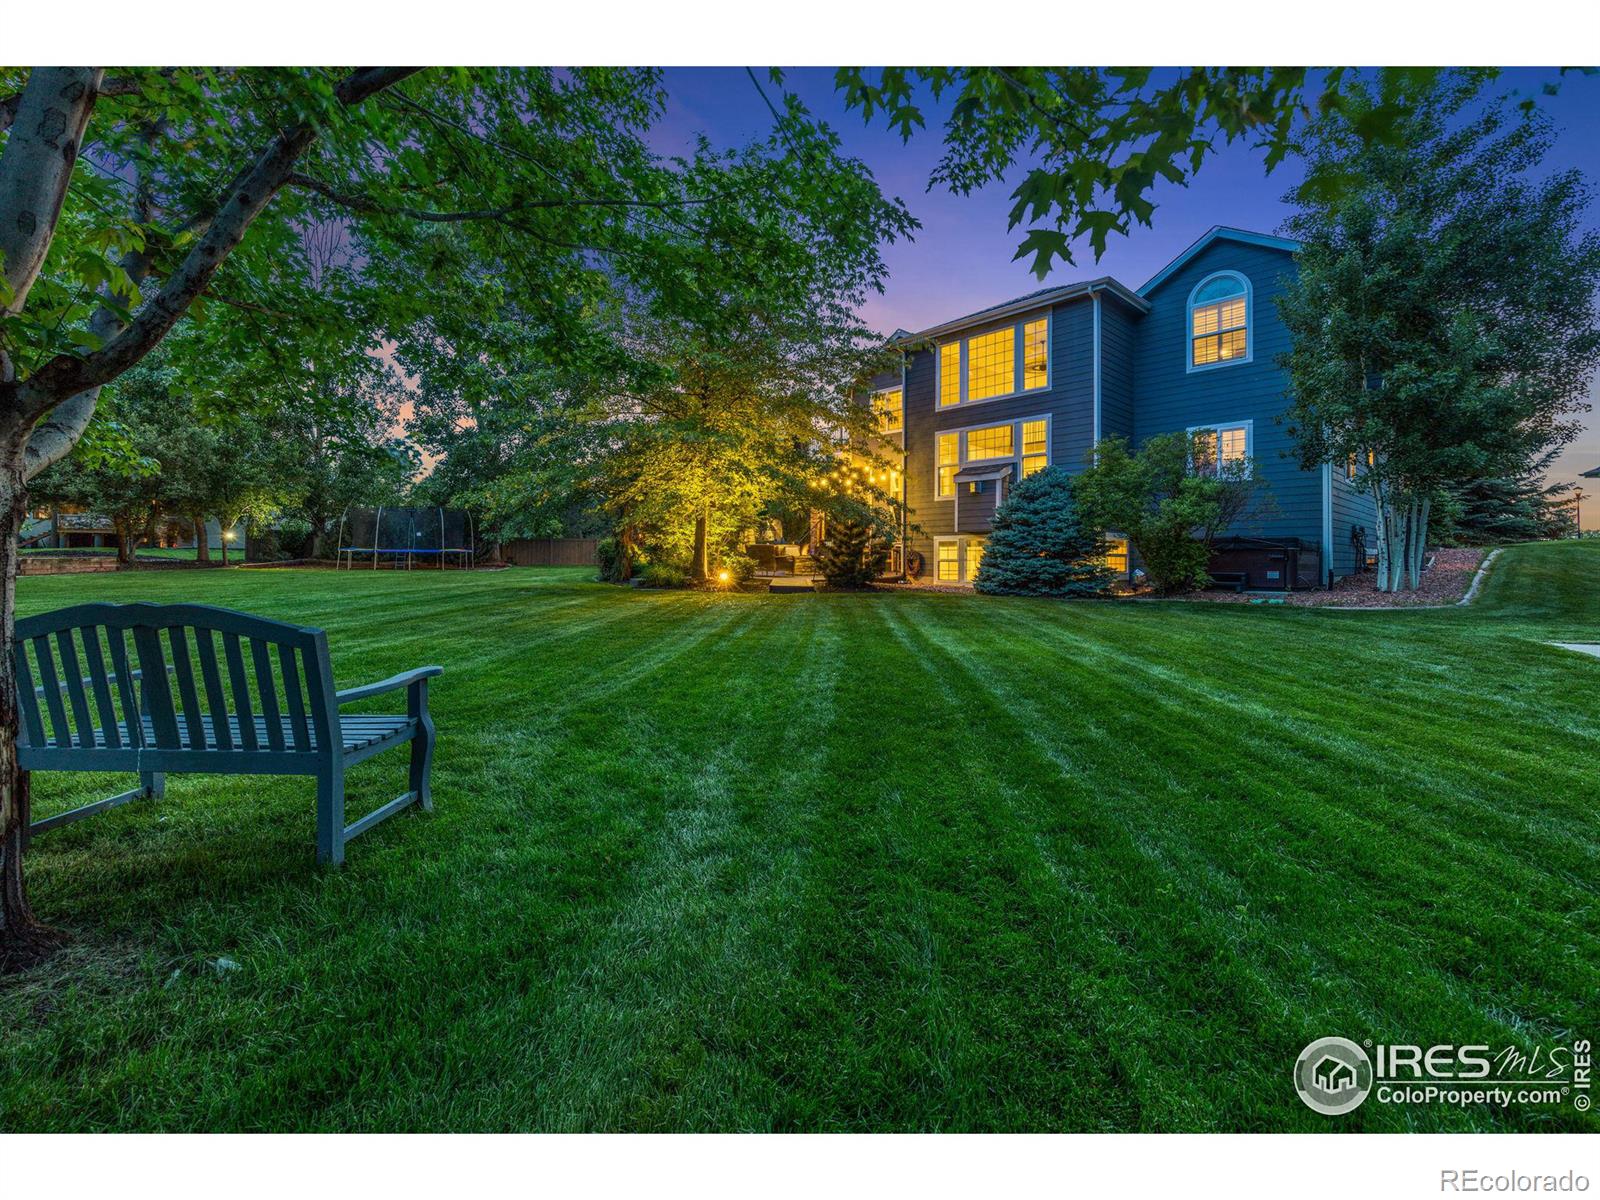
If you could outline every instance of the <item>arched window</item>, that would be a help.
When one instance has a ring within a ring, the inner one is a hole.
[[[1244,276],[1232,271],[1215,273],[1201,280],[1189,297],[1189,315],[1190,343],[1188,365],[1190,370],[1205,369],[1249,360],[1251,356],[1250,321],[1251,298],[1249,282]]]

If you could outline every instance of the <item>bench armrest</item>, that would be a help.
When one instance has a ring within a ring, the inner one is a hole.
[[[379,682],[363,686],[338,691],[336,696],[337,702],[340,706],[421,683],[430,678],[442,675],[443,668],[436,665],[430,665],[401,673]]]

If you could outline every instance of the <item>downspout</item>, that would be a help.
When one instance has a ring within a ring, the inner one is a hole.
[[[1102,438],[1102,329],[1100,288],[1090,288],[1093,318],[1092,395],[1092,448],[1097,456],[1098,446]]]
[[[903,581],[910,582],[907,558],[907,495],[909,487],[909,411],[908,388],[908,356],[902,346],[901,353],[901,402],[902,408],[900,489],[897,537],[899,544],[899,559]]]
[[[1333,580],[1333,533],[1332,494],[1332,462],[1324,462],[1321,467],[1322,477],[1322,517],[1321,528],[1322,550],[1322,574],[1324,586],[1331,587]]]

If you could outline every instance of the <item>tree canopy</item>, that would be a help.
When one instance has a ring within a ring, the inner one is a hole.
[[[1307,184],[1293,194],[1299,209],[1286,228],[1302,243],[1297,276],[1279,305],[1294,342],[1284,358],[1293,397],[1288,413],[1302,465],[1367,463],[1354,482],[1373,493],[1379,506],[1380,587],[1417,586],[1431,507],[1451,490],[1481,479],[1516,477],[1572,435],[1600,354],[1600,321],[1594,306],[1600,279],[1600,234],[1582,229],[1590,192],[1576,170],[1536,176],[1550,144],[1549,124],[1536,113],[1513,113],[1504,102],[1468,108],[1480,96],[1481,78],[1451,74],[1422,87],[1403,80],[1351,88],[1344,108],[1312,124],[1296,144],[1309,163],[1308,180],[1339,176],[1347,185],[1333,194]],[[1364,113],[1399,109],[1393,141],[1378,144],[1358,136]]]

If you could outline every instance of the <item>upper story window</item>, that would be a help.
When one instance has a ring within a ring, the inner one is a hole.
[[[902,432],[904,425],[903,391],[897,387],[873,393],[872,406],[879,431],[886,434]]]
[[[966,457],[967,461],[1013,457],[1014,431],[1012,424],[1005,424],[970,431],[966,434],[967,448]]]
[[[936,433],[937,484],[935,498],[946,499],[955,496],[957,491],[956,476],[961,469],[972,463],[1003,465],[1006,459],[1019,465],[1019,478],[1049,466],[1049,416],[1039,415],[993,425]],[[981,490],[980,481],[974,481],[971,490]]]
[[[939,350],[939,407],[951,406],[959,403],[961,398],[961,384],[960,369],[962,345],[959,341],[943,344]]]
[[[969,339],[967,345],[966,399],[971,400],[983,400],[1015,391],[1015,367],[1016,335],[1013,329],[1003,329]]]
[[[1023,325],[1023,391],[1030,391],[1048,386],[1047,339],[1048,321],[1042,318]]]
[[[1192,466],[1196,474],[1207,475],[1225,474],[1248,468],[1248,462],[1252,453],[1252,422],[1225,425],[1192,427],[1188,431],[1193,439]]]
[[[1023,456],[1021,462],[1021,475],[1025,477],[1045,468],[1048,464],[1047,432],[1049,424],[1043,420],[1023,422]]]
[[[936,495],[940,498],[948,498],[955,495],[954,477],[959,466],[959,434],[955,433],[938,434],[937,441],[938,470]]]
[[[1250,288],[1246,277],[1234,272],[1221,272],[1207,277],[1196,286],[1189,299],[1189,370],[1202,369],[1250,359]]]
[[[938,349],[938,404],[940,408],[1016,395],[1049,387],[1049,316],[1038,316],[1001,328],[944,343]]]

